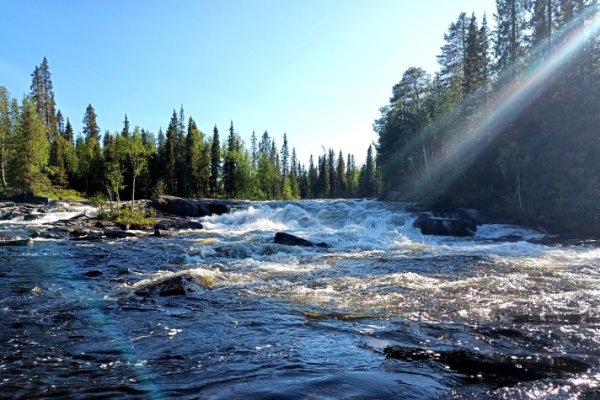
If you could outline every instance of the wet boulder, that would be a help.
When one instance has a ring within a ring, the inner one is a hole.
[[[414,226],[420,229],[422,234],[427,235],[449,236],[462,237],[473,236],[477,229],[476,223],[469,219],[457,218],[446,218],[423,214],[418,217],[414,222]]]
[[[329,246],[323,242],[319,243],[315,243],[310,241],[287,233],[281,232],[277,232],[273,241],[277,244],[279,244],[291,246],[312,247],[328,248]]]
[[[103,231],[103,235],[107,238],[112,239],[121,239],[133,237],[137,237],[137,235],[133,233],[127,231],[116,229],[110,229]]]
[[[157,293],[160,296],[183,296],[187,294],[199,291],[200,287],[196,281],[191,276],[186,274],[187,275],[178,275],[170,277],[147,287],[141,288],[135,291],[136,295],[144,297],[150,296]]]
[[[162,230],[196,230],[203,229],[203,225],[198,222],[186,219],[164,219],[159,221],[159,222],[155,224],[155,229]]]
[[[173,196],[163,195],[152,201],[150,205],[157,210],[166,213],[184,217],[200,217],[201,215],[199,208],[193,201]]]
[[[20,239],[12,238],[0,237],[0,246],[20,246],[24,247],[25,246],[32,246],[35,244],[34,243],[33,239],[29,238],[25,239]]]

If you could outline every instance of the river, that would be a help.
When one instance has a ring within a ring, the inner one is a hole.
[[[0,398],[145,398],[272,399],[373,398],[427,399],[432,398],[591,399],[600,397],[600,247],[593,243],[564,244],[529,229],[499,225],[481,225],[475,238],[423,236],[412,224],[416,216],[406,211],[404,205],[359,200],[321,201],[248,203],[228,214],[197,219],[206,228],[175,237],[146,237],[95,242],[35,239],[33,247],[0,247]],[[52,221],[82,212],[64,208],[31,221],[1,220],[0,234],[26,235],[34,229],[43,230]],[[282,246],[273,242],[274,233],[281,231],[329,245],[329,249]],[[171,290],[173,281],[184,287],[184,293]]]

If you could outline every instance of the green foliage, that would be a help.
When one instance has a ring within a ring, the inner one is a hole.
[[[16,133],[13,138],[12,176],[13,186],[16,190],[25,193],[35,193],[45,189],[49,186],[49,180],[43,172],[48,163],[49,153],[49,146],[46,127],[36,110],[35,104],[29,98],[25,98],[22,103],[20,114],[17,121]]]
[[[439,59],[441,70],[430,80],[420,68],[410,68],[393,88],[391,101],[381,109],[381,118],[374,123],[379,136],[376,168],[380,169],[385,188],[401,191],[419,201],[435,205],[480,208],[489,215],[519,222],[541,224],[550,228],[600,234],[600,214],[597,207],[600,197],[599,159],[600,143],[596,134],[600,128],[600,118],[596,111],[600,86],[599,32],[575,33],[598,16],[597,6],[593,2],[497,0],[496,31],[489,33],[485,17],[480,27],[474,15],[468,20],[463,12],[449,28]],[[578,49],[558,61],[551,58],[563,51],[562,44],[579,34]],[[554,73],[532,86],[531,77],[548,67],[556,68]],[[359,191],[364,196],[364,179],[370,161],[361,168]],[[515,90],[529,85],[528,90],[515,97]],[[488,39],[493,36],[493,49]]]
[[[127,225],[143,229],[152,227],[157,223],[156,214],[153,210],[133,209],[129,206],[102,213],[100,217],[102,220],[111,221],[121,225]]]
[[[68,201],[85,201],[86,199],[82,194],[72,189],[67,189],[56,187],[48,187],[47,189],[38,191],[34,194],[37,196],[44,197],[55,200]]]
[[[287,134],[283,134],[283,144],[279,152],[275,140],[265,131],[259,144],[253,132],[249,152],[231,123],[226,143],[222,147],[216,125],[210,138],[205,137],[191,117],[188,121],[187,135],[184,131],[184,113],[173,111],[166,135],[160,129],[157,142],[152,133],[136,126],[131,132],[131,125],[126,113],[121,131],[111,134],[108,130],[101,136],[96,113],[90,103],[84,111],[82,133],[76,137],[70,121],[56,107],[52,82],[47,58],[32,72],[31,98],[26,98],[21,108],[4,87],[0,87],[0,191],[5,194],[30,193],[63,199],[81,199],[81,193],[93,199],[94,203],[103,204],[107,195],[112,207],[115,200],[117,218],[138,218],[121,211],[122,199],[131,200],[132,208],[136,197],[165,193],[185,197],[225,196],[230,198],[269,199],[290,199],[325,197],[348,197],[357,195],[359,170],[350,154],[347,165],[341,153],[337,157],[331,148],[319,160],[318,170],[312,160],[308,169],[299,162],[294,149],[290,152]]]

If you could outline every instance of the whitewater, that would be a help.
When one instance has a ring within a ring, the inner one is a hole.
[[[158,398],[524,398],[563,399],[596,398],[600,393],[600,247],[594,242],[564,243],[529,228],[503,225],[481,225],[474,237],[460,238],[422,235],[413,225],[417,215],[407,211],[406,204],[359,200],[271,202],[244,202],[227,214],[196,219],[205,229],[185,231],[174,237],[143,237],[104,241],[36,240],[32,247],[0,247],[0,397],[57,398],[121,397]],[[47,229],[53,221],[81,214],[95,215],[96,209],[58,204],[55,211],[28,221],[19,218],[0,221],[0,235],[26,238],[29,232]],[[287,246],[274,243],[275,232],[286,232],[316,242],[326,242],[329,248]]]

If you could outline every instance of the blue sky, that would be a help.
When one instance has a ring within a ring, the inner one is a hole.
[[[0,82],[18,99],[28,92],[33,69],[46,56],[49,62],[58,106],[79,133],[85,108],[89,102],[95,107],[101,130],[120,131],[125,112],[132,126],[139,126],[156,133],[160,127],[166,129],[173,109],[183,105],[186,115],[194,118],[203,132],[210,134],[215,123],[224,137],[231,120],[247,145],[253,129],[259,137],[266,129],[281,146],[283,133],[287,133],[290,145],[296,147],[300,161],[306,162],[310,154],[320,154],[323,147],[353,153],[362,163],[368,145],[377,138],[371,126],[379,114],[378,109],[387,103],[393,86],[409,66],[420,66],[433,73],[437,68],[436,57],[443,42],[443,35],[461,11],[476,13],[480,20],[484,10],[492,23],[495,0],[215,0],[141,1],[0,0],[3,30],[11,35],[3,41],[0,57]]]

